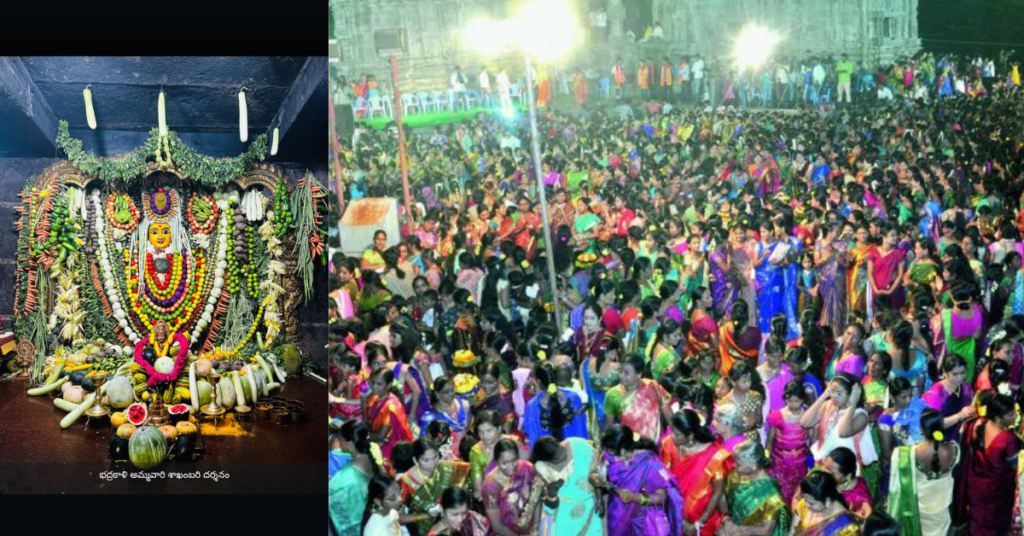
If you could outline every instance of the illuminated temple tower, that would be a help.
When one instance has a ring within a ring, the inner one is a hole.
[[[630,66],[640,57],[659,58],[667,53],[672,58],[699,53],[712,60],[729,55],[732,39],[746,23],[755,22],[785,35],[777,53],[797,57],[810,54],[837,56],[846,51],[854,60],[885,61],[914,54],[920,49],[917,16],[919,0],[575,0],[587,38],[567,63],[605,71],[618,55]],[[332,63],[341,75],[374,74],[381,83],[389,80],[388,61],[392,54],[400,58],[403,91],[416,91],[445,88],[453,65],[461,65],[473,84],[480,65],[510,67],[510,76],[520,77],[522,69],[515,55],[489,60],[462,46],[458,31],[477,18],[505,18],[513,15],[520,0],[330,0],[329,5],[336,39],[329,44]],[[658,21],[664,30],[664,40],[639,43],[627,40],[628,31],[642,36],[643,28]],[[591,26],[594,13],[603,13],[606,26],[602,32]]]

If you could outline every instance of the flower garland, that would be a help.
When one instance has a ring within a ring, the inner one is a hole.
[[[172,373],[160,373],[156,371],[150,363],[143,359],[142,352],[148,342],[151,342],[150,339],[143,339],[136,342],[134,358],[136,363],[143,368],[148,377],[147,383],[150,387],[154,387],[160,382],[173,382],[178,378],[187,359],[187,354],[188,344],[186,339],[181,333],[173,333],[172,338],[179,346],[179,350]]]

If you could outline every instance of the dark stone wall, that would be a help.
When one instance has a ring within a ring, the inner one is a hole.
[[[16,267],[16,248],[18,235],[13,226],[16,214],[13,209],[20,201],[19,194],[30,177],[37,175],[60,160],[49,158],[44,159],[30,158],[0,158],[0,314],[3,318],[2,332],[13,329],[12,317],[14,292],[13,288],[14,274]],[[314,290],[312,299],[299,308],[299,316],[303,331],[304,342],[314,363],[322,376],[325,372],[327,361],[327,305],[328,285],[327,268],[317,262],[314,272]],[[299,164],[275,163],[293,182],[297,182],[308,168],[321,183],[326,185],[328,172],[326,158],[323,163],[313,167],[306,167]]]

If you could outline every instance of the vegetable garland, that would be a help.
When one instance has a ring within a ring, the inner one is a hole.
[[[259,136],[250,145],[246,152],[235,158],[218,159],[199,154],[183,143],[174,132],[170,132],[162,143],[157,129],[150,130],[150,137],[144,145],[116,157],[102,158],[83,150],[81,141],[71,137],[68,131],[68,122],[61,120],[58,127],[57,144],[76,168],[88,175],[96,176],[108,184],[119,181],[127,182],[147,172],[146,160],[158,152],[158,147],[164,145],[166,152],[174,154],[174,161],[186,177],[210,187],[219,187],[237,178],[267,157],[267,140],[265,134]]]

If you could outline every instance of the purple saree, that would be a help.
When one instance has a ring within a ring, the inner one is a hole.
[[[615,488],[627,490],[645,495],[649,495],[660,489],[665,489],[667,493],[666,501],[660,505],[643,506],[635,503],[624,503],[613,491],[609,502],[607,518],[609,536],[674,536],[682,533],[683,525],[683,500],[673,478],[655,453],[647,451],[639,451],[627,462],[609,453],[604,453],[604,459],[608,466],[608,480]]]

